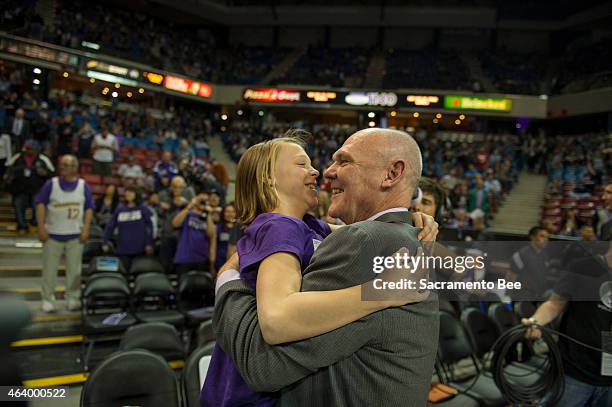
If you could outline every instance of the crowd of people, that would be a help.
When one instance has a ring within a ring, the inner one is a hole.
[[[98,44],[99,52],[147,63],[155,67],[216,83],[231,84],[258,84],[292,51],[288,48],[253,46],[228,43],[226,34],[214,28],[200,28],[196,30],[140,13],[97,5],[90,7],[81,2],[60,2],[52,29],[45,25],[32,6],[16,1],[1,17],[12,33],[76,49],[92,50],[82,45],[89,43]],[[513,53],[503,47],[482,50],[475,61],[495,87],[491,91],[534,95],[572,91],[582,91],[609,85],[612,79],[606,57],[610,51],[610,39],[577,39],[572,41],[559,57],[558,69],[552,70],[551,83],[546,83],[547,65],[550,56],[542,52],[526,53]],[[483,91],[483,85],[459,55],[462,50],[446,50],[431,45],[419,50],[385,49],[385,69],[382,75],[384,88],[417,88]],[[279,84],[295,84],[343,87],[363,87],[373,53],[372,49],[356,47],[334,48],[318,44],[309,46],[305,53],[284,74],[273,80]]]

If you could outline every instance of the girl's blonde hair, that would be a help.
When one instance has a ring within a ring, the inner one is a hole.
[[[252,146],[243,154],[238,164],[235,191],[235,204],[238,218],[244,226],[249,224],[260,214],[272,211],[278,206],[278,196],[275,185],[275,169],[277,157],[282,146],[287,143],[296,144],[305,149],[306,144],[303,136],[310,134],[301,130],[289,130],[282,137],[262,142]]]

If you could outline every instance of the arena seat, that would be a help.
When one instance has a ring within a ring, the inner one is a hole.
[[[87,240],[83,246],[82,259],[83,264],[89,263],[93,257],[97,256],[101,256],[105,254],[102,248],[104,244],[103,240],[99,239],[91,239]],[[110,248],[109,253],[113,253],[114,249],[112,244],[109,241],[108,244]]]
[[[149,406],[180,407],[180,392],[175,373],[161,356],[140,349],[115,353],[101,362],[88,378],[83,387],[81,395],[81,407]]]
[[[453,314],[457,313],[455,308],[448,299],[444,298],[439,298],[439,309]]]
[[[499,332],[503,333],[504,332],[520,323],[518,316],[510,310],[503,304],[498,303],[492,305],[489,309],[489,316],[498,328]],[[543,362],[543,356],[535,354],[532,343],[528,340],[521,342],[522,350],[520,357],[522,363],[532,367],[540,367]],[[518,349],[514,355],[510,354],[511,358],[517,359],[519,358]]]
[[[183,369],[181,379],[181,385],[183,393],[184,407],[200,407],[199,399],[201,390],[208,368],[214,346],[209,345],[207,346],[199,347],[190,354],[186,361],[185,366]]]
[[[469,340],[463,328],[458,320],[451,314],[444,311],[440,311],[440,331],[438,353],[438,359],[441,369],[445,374],[440,376],[441,380],[445,383],[461,391],[466,391],[466,395],[479,401],[480,407],[502,407],[506,404],[501,393],[492,378],[482,374],[459,381],[450,380],[449,372],[454,364],[464,359],[471,359],[474,366],[479,374],[481,372],[473,354]]]
[[[185,321],[184,316],[178,310],[174,309],[176,302],[175,292],[168,278],[165,274],[154,272],[139,274],[136,278],[133,289],[135,314],[137,319],[142,322],[166,322],[175,326],[179,327],[183,325]]]
[[[177,299],[178,309],[185,315],[188,326],[196,326],[211,317],[210,312],[201,312],[199,311],[211,307],[214,303],[214,284],[212,276],[207,272],[192,270],[180,276],[177,293]]]
[[[215,341],[215,333],[213,329],[213,322],[211,318],[211,320],[205,321],[200,324],[197,330],[197,347],[201,347],[208,343]]]
[[[502,303],[495,303],[490,306],[488,310],[488,314],[491,319],[496,325],[500,333],[502,333],[515,326],[519,324],[520,322],[515,314]]]
[[[475,309],[469,309],[462,312],[461,321],[467,333],[477,358],[481,360],[490,352],[500,334],[495,323],[486,314],[479,310]],[[533,372],[533,367],[515,361],[504,367],[504,373],[508,379],[522,385],[531,385],[541,376],[537,372]],[[485,374],[490,376],[490,372]]]
[[[141,256],[133,259],[131,266],[129,271],[132,276],[136,277],[143,273],[160,273],[164,274],[164,270],[163,266],[157,258],[150,256]]]
[[[126,278],[119,272],[97,272],[89,277],[82,294],[82,318],[83,334],[85,338],[83,342],[83,364],[86,372],[88,368],[90,356],[96,341],[95,335],[117,334],[137,322],[130,310],[130,291]]]
[[[91,224],[89,231],[89,239],[102,239],[103,237],[104,231],[100,226]]]
[[[185,347],[180,337],[179,333],[174,326],[163,322],[149,322],[132,326],[125,331],[121,338],[119,346],[119,350],[123,351],[135,349],[145,349],[161,356],[167,361],[182,360],[185,356]]]

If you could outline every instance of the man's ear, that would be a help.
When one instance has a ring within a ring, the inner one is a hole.
[[[387,168],[384,180],[383,179],[382,186],[384,188],[388,188],[394,185],[399,182],[403,175],[405,171],[406,166],[404,161],[398,160],[393,163]]]

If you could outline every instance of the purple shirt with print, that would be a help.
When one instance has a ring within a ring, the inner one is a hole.
[[[173,261],[175,264],[190,263],[207,263],[209,260],[209,250],[210,244],[207,232],[207,223],[206,214],[201,214],[190,211],[183,222],[180,232],[177,246],[177,250]]]
[[[144,204],[132,207],[122,204],[115,211],[111,219],[106,225],[103,238],[104,243],[107,243],[111,238],[116,227],[117,229],[117,242],[114,254],[128,256],[142,254],[145,250],[145,246],[154,244],[153,234],[152,213],[150,209]]]
[[[294,254],[300,261],[302,271],[307,267],[314,252],[314,240],[321,241],[332,232],[329,225],[309,215],[305,216],[303,220],[275,213],[266,213],[260,215],[247,227],[243,236],[237,243],[237,249],[240,261],[240,275],[250,288],[255,289],[259,265],[267,257],[278,252],[286,252]],[[278,396],[274,393],[259,393],[251,390],[242,378],[232,359],[217,344],[213,351],[212,357],[200,397],[200,403],[201,407],[232,406],[275,406]]]
[[[36,198],[36,204],[42,203],[46,206],[49,204],[52,187],[52,179],[48,179],[39,192]],[[60,187],[63,191],[70,192],[75,190],[78,184],[79,179],[72,181],[68,181],[60,177],[59,182]],[[93,209],[94,205],[91,191],[87,183],[84,183],[84,191],[85,195],[84,210]],[[62,241],[68,241],[79,237],[79,234],[62,235],[50,234],[49,237],[55,240]]]

